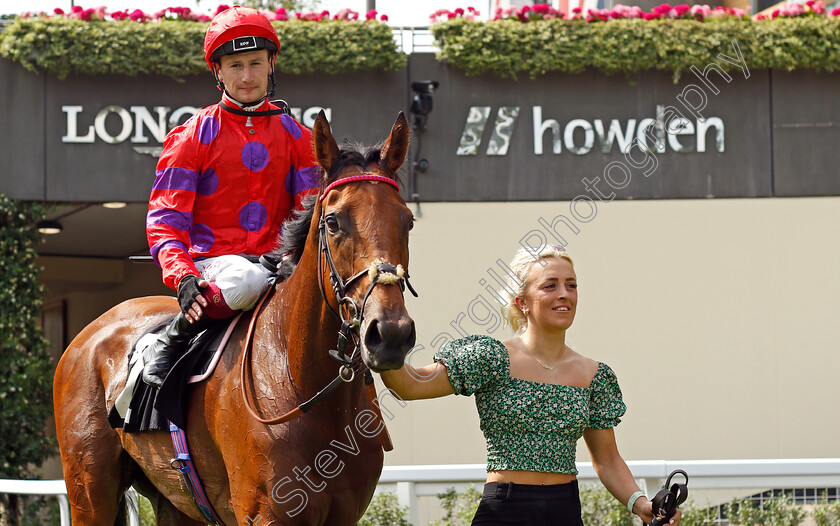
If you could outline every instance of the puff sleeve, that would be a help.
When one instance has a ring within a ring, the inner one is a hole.
[[[621,392],[616,375],[610,367],[605,364],[601,363],[591,385],[589,405],[589,423],[588,428],[595,429],[604,429],[616,427],[627,410],[623,401]]]
[[[501,342],[488,336],[470,336],[447,343],[434,355],[434,360],[446,366],[449,381],[457,394],[467,396],[491,385],[509,375],[509,359],[507,350]]]

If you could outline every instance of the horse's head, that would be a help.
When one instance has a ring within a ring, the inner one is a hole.
[[[367,366],[376,371],[400,368],[415,342],[414,323],[405,309],[403,293],[408,275],[408,236],[414,221],[413,215],[400,195],[397,183],[397,172],[405,160],[409,145],[409,125],[402,111],[381,148],[364,151],[354,148],[339,149],[322,111],[314,125],[313,138],[316,158],[323,169],[321,193],[316,211],[320,218],[319,231],[321,238],[321,279],[330,304],[337,295],[343,298],[340,306],[332,306],[346,319],[362,317],[359,333],[362,343],[362,358]]]

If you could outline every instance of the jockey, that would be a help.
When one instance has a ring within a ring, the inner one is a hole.
[[[257,10],[236,6],[219,13],[210,23],[204,42],[205,58],[222,92],[220,103],[200,110],[184,124],[174,128],[166,137],[150,198],[146,226],[151,256],[161,266],[164,284],[176,290],[181,311],[153,345],[150,361],[144,366],[143,381],[158,388],[191,339],[207,326],[207,318],[223,319],[252,308],[268,287],[267,272],[258,262],[258,257],[276,247],[282,224],[306,195],[317,191],[320,174],[312,149],[311,132],[268,99],[275,90],[274,67],[280,42],[268,19]]]

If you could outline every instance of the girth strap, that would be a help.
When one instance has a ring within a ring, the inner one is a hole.
[[[170,422],[170,431],[176,455],[170,462],[170,467],[179,471],[182,475],[185,484],[192,495],[197,507],[204,518],[209,524],[224,526],[224,524],[215,511],[208,499],[201,483],[190,456],[184,431],[174,424]]]

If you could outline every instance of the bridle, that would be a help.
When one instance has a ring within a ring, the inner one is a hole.
[[[395,266],[381,258],[372,262],[368,268],[360,271],[347,279],[342,278],[336,266],[327,240],[325,212],[322,205],[318,227],[319,244],[318,269],[318,281],[321,294],[330,311],[341,320],[336,349],[330,350],[329,355],[340,363],[338,375],[325,387],[314,396],[291,411],[274,419],[265,419],[258,415],[251,403],[245,383],[246,367],[251,364],[247,359],[250,350],[255,322],[261,308],[275,288],[271,288],[254,311],[246,338],[246,343],[241,370],[241,384],[245,405],[253,417],[261,423],[270,425],[286,422],[306,412],[316,403],[325,397],[343,383],[353,382],[355,375],[354,365],[364,368],[365,385],[372,387],[373,379],[370,371],[361,360],[361,338],[358,332],[363,321],[366,302],[377,284],[388,285],[397,284],[402,292],[407,288],[417,298],[417,293],[410,283],[408,272],[399,264]],[[357,175],[339,179],[326,187],[319,197],[319,203],[322,203],[327,194],[336,187],[353,182],[370,181],[389,184],[399,191],[399,187],[394,179],[366,172]],[[359,306],[346,292],[354,283],[365,275],[369,276],[371,281]],[[329,280],[336,299],[338,310],[334,309],[328,300],[323,281],[324,263],[329,271]],[[349,356],[346,352],[347,343],[353,340],[353,349]]]

